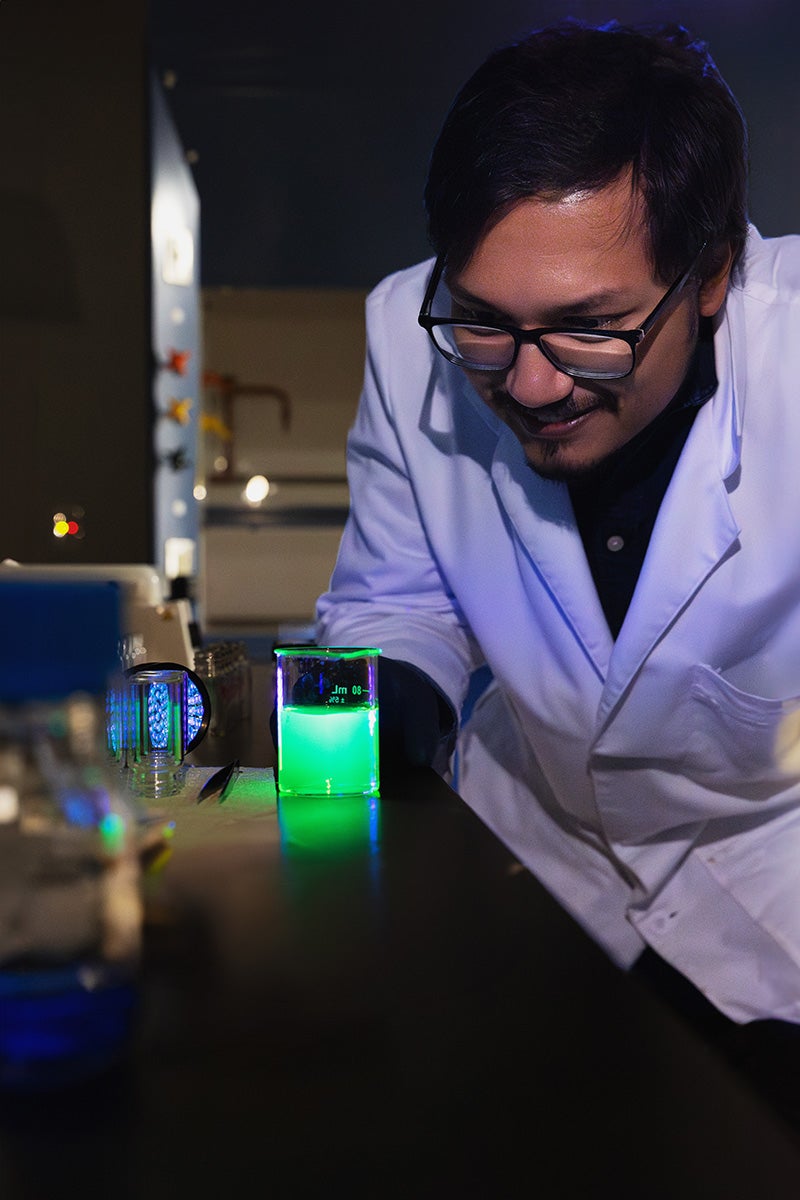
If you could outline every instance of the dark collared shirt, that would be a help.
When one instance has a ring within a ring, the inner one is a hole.
[[[712,337],[709,322],[703,322],[695,354],[683,384],[667,408],[588,479],[570,485],[569,490],[577,523],[601,604],[613,636],[618,635],[630,602],[644,559],[658,511],[698,410],[713,393],[717,385]]]

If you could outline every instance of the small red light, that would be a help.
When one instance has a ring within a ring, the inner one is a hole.
[[[191,351],[180,351],[172,349],[170,352],[166,363],[167,367],[175,373],[182,376],[187,375],[189,361],[191,357]]]
[[[68,522],[67,533],[70,535],[74,535],[78,533],[79,529],[78,523],[74,521]]]

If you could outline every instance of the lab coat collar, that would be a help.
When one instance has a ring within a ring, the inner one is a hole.
[[[711,434],[717,414],[707,404],[698,414],[659,511],[645,560],[625,619],[614,647],[598,715],[601,728],[610,719],[648,655],[659,641],[678,621],[681,613],[726,555],[734,550],[740,529],[730,507],[726,485],[719,472],[719,449]]]
[[[746,374],[743,335],[735,335],[741,321],[741,293],[736,289],[730,292],[716,322],[714,342],[718,386],[713,396],[698,413],[663,500],[631,603],[613,650],[599,713],[600,729],[610,719],[644,661],[723,558],[734,549],[740,530],[729,504],[729,491],[734,490],[740,461]]]
[[[718,449],[718,473],[723,480],[729,480],[739,467],[747,381],[745,339],[740,314],[741,295],[738,289],[732,289],[715,321],[714,349],[718,383],[717,389],[707,406],[710,410],[712,420],[709,432],[712,442]]]

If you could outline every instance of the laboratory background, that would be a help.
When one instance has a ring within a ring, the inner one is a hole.
[[[316,597],[327,583],[347,509],[345,438],[357,404],[363,369],[365,296],[382,277],[428,256],[422,194],[430,149],[455,91],[490,49],[537,25],[570,15],[597,21],[678,20],[707,41],[750,121],[752,162],[751,217],[765,236],[793,232],[800,207],[797,64],[800,10],[788,0],[573,0],[502,0],[490,5],[443,0],[369,6],[350,0],[287,5],[257,0],[118,0],[113,15],[97,0],[68,5],[5,0],[0,13],[0,65],[9,102],[0,109],[4,169],[0,193],[0,340],[3,400],[0,558],[27,564],[153,564],[167,598],[187,598],[204,634],[247,639],[253,648],[308,629]]]

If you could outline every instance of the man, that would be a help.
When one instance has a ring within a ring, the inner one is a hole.
[[[318,603],[318,642],[382,646],[391,745],[440,763],[449,750],[447,713],[460,714],[474,671],[488,668],[492,679],[459,731],[455,781],[459,792],[620,965],[665,960],[735,1024],[768,1018],[800,1024],[800,754],[793,753],[800,723],[800,418],[799,387],[800,240],[763,241],[746,220],[746,132],[739,109],[706,50],[681,29],[590,28],[572,21],[493,54],[458,95],[434,150],[425,197],[436,259],[385,280],[369,298],[366,388],[348,447],[352,508],[330,589]]]

